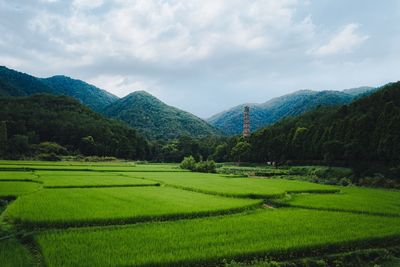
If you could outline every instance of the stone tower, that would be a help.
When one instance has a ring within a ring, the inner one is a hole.
[[[250,108],[249,106],[245,106],[244,108],[244,112],[243,129],[243,137],[246,138],[250,136]]]

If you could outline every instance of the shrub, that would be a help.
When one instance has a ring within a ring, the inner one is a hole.
[[[185,169],[186,169],[197,172],[211,173],[215,173],[216,171],[216,163],[212,160],[202,161],[196,162],[195,158],[193,156],[189,156],[184,158],[180,165],[180,168]]]
[[[187,156],[189,157],[184,157],[184,158],[180,164],[180,168],[185,169],[192,170],[190,171],[195,171],[196,167],[196,161],[193,156]]]
[[[215,173],[216,171],[216,165],[214,161],[212,160],[208,160],[206,161],[201,161],[197,163],[196,163],[195,167],[195,171],[199,172],[210,173]]]
[[[42,153],[37,156],[37,157],[39,160],[48,161],[59,161],[62,159],[54,153]]]
[[[53,153],[57,155],[68,155],[68,150],[64,147],[54,142],[43,142],[38,145],[35,145],[35,150],[40,153],[46,154],[50,154]]]

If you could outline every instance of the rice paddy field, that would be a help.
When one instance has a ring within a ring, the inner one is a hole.
[[[281,261],[308,258],[365,249],[377,249],[400,246],[400,192],[391,190],[321,185],[304,181],[290,180],[290,174],[266,169],[267,177],[246,177],[228,174],[208,174],[183,171],[173,164],[141,164],[126,162],[104,163],[68,162],[0,161],[0,262],[0,266],[222,266],[232,261],[245,263],[266,259]]]

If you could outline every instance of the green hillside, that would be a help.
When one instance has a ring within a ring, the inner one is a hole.
[[[9,69],[3,66],[0,66],[0,95],[5,96],[26,96],[35,94],[40,93],[53,93],[53,89],[43,83],[37,78],[33,76],[20,72]]]
[[[173,139],[182,136],[187,135],[195,137],[218,134],[218,131],[206,122],[190,113],[186,112],[174,107],[169,106],[145,91],[138,91],[118,100],[105,108],[102,113],[110,117],[124,121],[148,137],[154,139]]]
[[[27,96],[39,93],[46,93],[58,95],[62,95],[74,97],[84,104],[97,111],[109,104],[118,99],[119,98],[103,90],[79,80],[72,79],[65,76],[55,76],[48,78],[41,79],[30,75],[7,68],[3,66],[0,66],[0,95],[5,96]]]
[[[374,165],[397,166],[400,162],[400,81],[386,85],[373,94],[362,98],[350,104],[337,107],[322,107],[298,117],[286,119],[265,128],[254,133],[251,139],[254,157],[257,161],[306,160],[323,160],[327,162],[342,161],[346,162],[354,167],[362,165],[364,169]]]
[[[103,118],[102,116],[94,112],[74,99],[63,96],[41,95],[36,95],[27,97],[0,97],[0,122],[3,127],[0,127],[0,142],[6,144],[6,151],[0,151],[13,157],[18,157],[23,155],[28,156],[32,151],[34,145],[47,141],[55,142],[66,147],[70,152],[78,151],[86,155],[115,156],[122,158],[129,158],[134,159],[145,158],[148,145],[146,141],[133,129],[119,122]],[[6,126],[6,133],[4,136],[4,123]]]
[[[289,116],[296,116],[320,106],[327,106],[345,104],[349,103],[356,97],[361,94],[365,94],[374,88],[368,87],[362,87],[354,89],[349,89],[345,92],[335,91],[322,91],[320,92],[308,90],[303,90],[276,98],[262,104],[248,104],[250,107],[251,121],[251,130],[255,131],[267,125],[271,124]],[[243,109],[244,105],[241,105],[215,115],[207,120],[212,125],[219,129],[224,133],[230,135],[240,134],[242,132],[243,114]]]
[[[59,75],[44,79],[41,79],[43,82],[59,94],[73,97],[77,99],[94,110],[97,111],[112,103],[118,99],[118,97],[104,90],[98,88],[83,81],[70,78],[70,77]]]

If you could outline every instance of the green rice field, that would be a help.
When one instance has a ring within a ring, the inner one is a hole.
[[[396,246],[400,246],[400,192],[393,190],[331,186],[290,179],[290,175],[265,168],[266,177],[245,177],[231,174],[208,174],[183,171],[175,164],[142,164],[127,162],[104,163],[72,162],[0,161],[0,262],[0,266],[220,266],[229,261],[246,262],[266,258],[279,261],[317,257],[361,249],[377,249]]]
[[[233,176],[213,174],[186,172],[188,173],[171,173],[167,172],[159,173],[140,172],[128,173],[123,174],[130,177],[142,178],[151,180],[175,187],[207,193],[227,196],[240,197],[269,198],[279,197],[287,193],[311,192],[320,193],[329,193],[336,192],[339,190],[332,186],[318,184],[307,182],[277,178],[278,179],[271,178],[267,179],[257,178],[238,178]]]
[[[176,218],[226,212],[230,210],[242,209],[261,204],[260,200],[226,198],[166,187],[151,186],[141,188],[135,187],[96,188],[92,189],[83,188],[65,189],[44,189],[39,192],[25,196],[19,198],[9,206],[5,214],[6,219],[11,220],[15,223],[33,226],[77,226],[97,224],[118,224],[161,219],[166,218]]]

